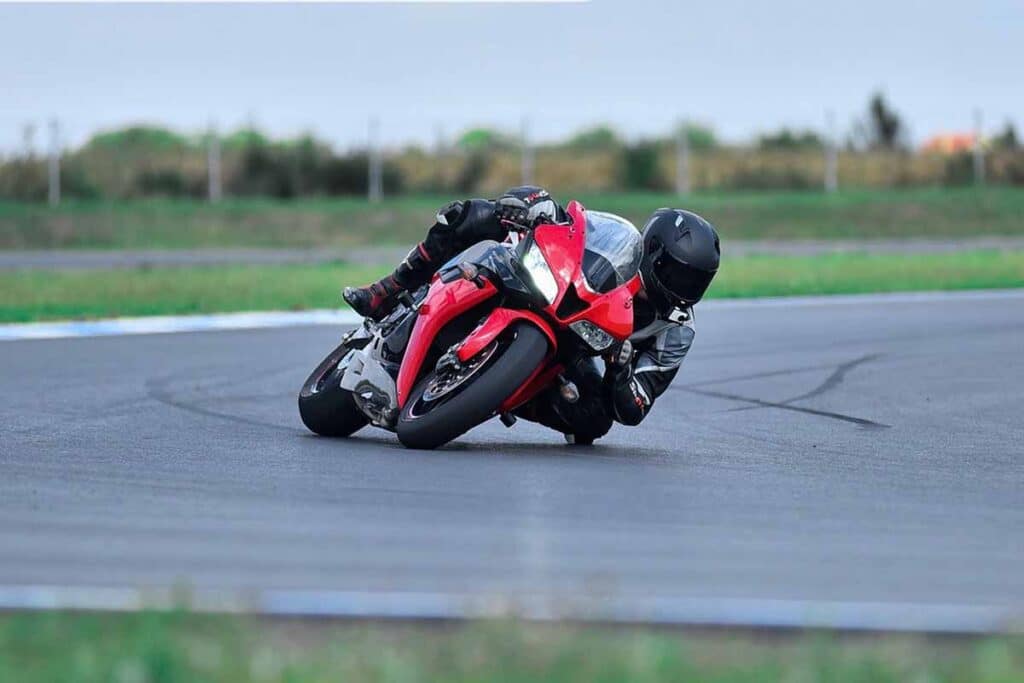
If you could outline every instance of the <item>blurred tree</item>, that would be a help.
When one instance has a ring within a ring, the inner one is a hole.
[[[582,130],[573,135],[565,144],[565,147],[575,150],[612,149],[620,146],[621,142],[614,130],[610,127],[603,125]]]
[[[223,149],[243,149],[252,145],[270,146],[270,140],[259,131],[252,128],[242,128],[222,138],[221,145]]]
[[[150,153],[181,150],[189,147],[189,141],[183,136],[170,130],[161,127],[140,125],[109,131],[105,131],[93,135],[85,145],[83,151],[96,150],[115,150],[119,152],[131,152]]]
[[[691,150],[702,151],[713,149],[719,145],[716,137],[712,128],[696,124],[690,123],[682,125],[684,130]]]
[[[815,132],[809,129],[800,131],[783,128],[777,131],[760,136],[757,142],[758,147],[763,150],[789,150],[820,149],[824,147],[822,138]]]
[[[995,136],[992,140],[992,146],[997,149],[1012,150],[1016,150],[1019,146],[1019,142],[1015,128],[1012,122],[1007,122],[1002,132]]]
[[[904,150],[908,147],[906,143],[907,131],[902,118],[887,102],[882,93],[876,92],[869,100],[868,109],[865,119],[857,122],[854,129],[854,144],[871,150]]]
[[[466,151],[471,151],[494,148],[507,148],[515,146],[514,140],[508,136],[496,130],[487,128],[475,128],[466,131],[459,136],[456,142],[456,146]]]
[[[660,172],[659,163],[659,143],[650,141],[645,141],[627,147],[623,152],[621,185],[629,189],[652,190],[662,190],[667,189],[667,183]]]

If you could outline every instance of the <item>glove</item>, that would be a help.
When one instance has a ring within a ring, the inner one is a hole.
[[[618,375],[622,370],[630,368],[632,363],[634,351],[632,343],[628,339],[617,346],[612,347],[609,353],[603,357],[610,368]]]
[[[557,206],[547,191],[541,188],[532,186],[524,186],[510,189],[495,201],[495,218],[508,228],[523,230],[529,229],[540,223],[551,222],[556,218]]]

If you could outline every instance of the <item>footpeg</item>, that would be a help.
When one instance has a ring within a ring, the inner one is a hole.
[[[504,412],[500,414],[499,418],[501,421],[507,428],[511,428],[517,421],[516,416],[508,412]]]

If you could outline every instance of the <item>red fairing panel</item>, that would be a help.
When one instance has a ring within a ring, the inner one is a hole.
[[[398,406],[404,407],[405,402],[419,374],[421,365],[428,352],[433,341],[441,329],[454,318],[496,294],[498,290],[489,282],[485,282],[483,289],[466,280],[459,280],[446,284],[435,278],[421,307],[402,361],[397,382]]]
[[[549,325],[545,320],[536,314],[529,311],[498,308],[491,312],[485,321],[467,336],[457,349],[456,354],[460,361],[467,361],[476,355],[495,339],[498,335],[516,321],[521,320],[528,321],[541,330],[549,340],[551,347],[549,351],[553,353],[557,346],[556,338]]]
[[[578,201],[571,201],[566,210],[572,223],[568,226],[541,226],[535,229],[534,238],[542,250],[558,284],[559,292],[554,302],[544,310],[557,319],[556,313],[570,282],[581,300],[589,304],[588,308],[581,312],[560,320],[567,326],[576,321],[587,320],[608,331],[612,336],[621,341],[627,339],[633,330],[633,297],[640,288],[641,284],[639,276],[605,294],[599,294],[592,291],[587,283],[582,270],[583,255],[585,244],[586,210]]]
[[[564,369],[561,364],[549,365],[545,362],[540,364],[529,380],[501,405],[499,412],[510,412],[530,400],[553,382]]]

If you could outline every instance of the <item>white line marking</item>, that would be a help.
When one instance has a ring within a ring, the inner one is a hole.
[[[644,624],[742,626],[774,628],[823,628],[960,633],[1017,633],[1024,624],[1022,611],[1007,606],[911,603],[691,598],[595,598],[531,596],[518,598],[415,592],[306,591],[300,590],[224,591],[165,589],[140,590],[131,588],[0,585],[0,609],[37,610],[72,609],[131,611],[145,608],[162,609],[185,606],[195,611],[290,616],[322,616],[349,618],[458,619],[513,617],[539,621],[570,620]]]
[[[162,316],[40,323],[0,324],[0,341],[173,333],[206,331],[275,328],[309,325],[355,325],[362,319],[349,309],[316,309],[307,311],[275,311],[230,313],[206,315]],[[878,305],[917,303],[944,303],[989,300],[1024,300],[1024,289],[1011,289],[960,291],[936,291],[878,294],[751,298],[743,299],[711,299],[699,305],[698,312],[749,308],[791,308],[815,306]]]

